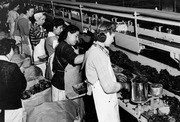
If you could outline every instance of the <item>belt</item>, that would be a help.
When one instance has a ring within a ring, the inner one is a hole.
[[[54,72],[66,72],[63,70],[57,70]]]

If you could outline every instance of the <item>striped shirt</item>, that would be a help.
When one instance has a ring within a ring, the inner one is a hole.
[[[36,46],[38,43],[39,45],[40,39],[45,38],[46,38],[48,34],[47,33],[45,29],[44,31],[44,28],[36,23],[31,27],[29,35],[31,40],[32,45],[35,46]]]

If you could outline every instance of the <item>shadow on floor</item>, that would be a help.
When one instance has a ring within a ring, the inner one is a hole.
[[[123,108],[119,107],[120,114],[121,122],[138,122],[137,119],[130,114],[125,110]]]

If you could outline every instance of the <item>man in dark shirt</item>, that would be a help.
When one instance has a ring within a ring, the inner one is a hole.
[[[14,50],[15,44],[15,40],[11,39],[7,39],[5,38],[1,40],[0,41],[0,111],[1,109],[0,117],[0,121],[15,122],[22,122],[22,114],[23,112],[21,100],[20,98],[21,94],[25,89],[27,84],[24,76],[20,70],[17,64],[10,62],[11,59],[14,53],[13,48]]]

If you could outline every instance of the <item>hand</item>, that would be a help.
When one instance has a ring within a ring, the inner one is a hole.
[[[118,82],[126,82],[127,80],[127,79],[126,75],[122,74],[123,73],[119,73],[116,75]]]
[[[88,32],[88,28],[84,27],[86,28],[83,28],[83,33],[87,33]]]
[[[126,83],[126,88],[128,91],[129,93],[131,89],[130,87],[130,84],[128,83]]]
[[[23,74],[25,73],[25,70],[23,66],[21,66],[20,69]]]
[[[130,89],[130,84],[126,82],[127,83],[121,83],[123,88],[128,90],[129,93]]]

